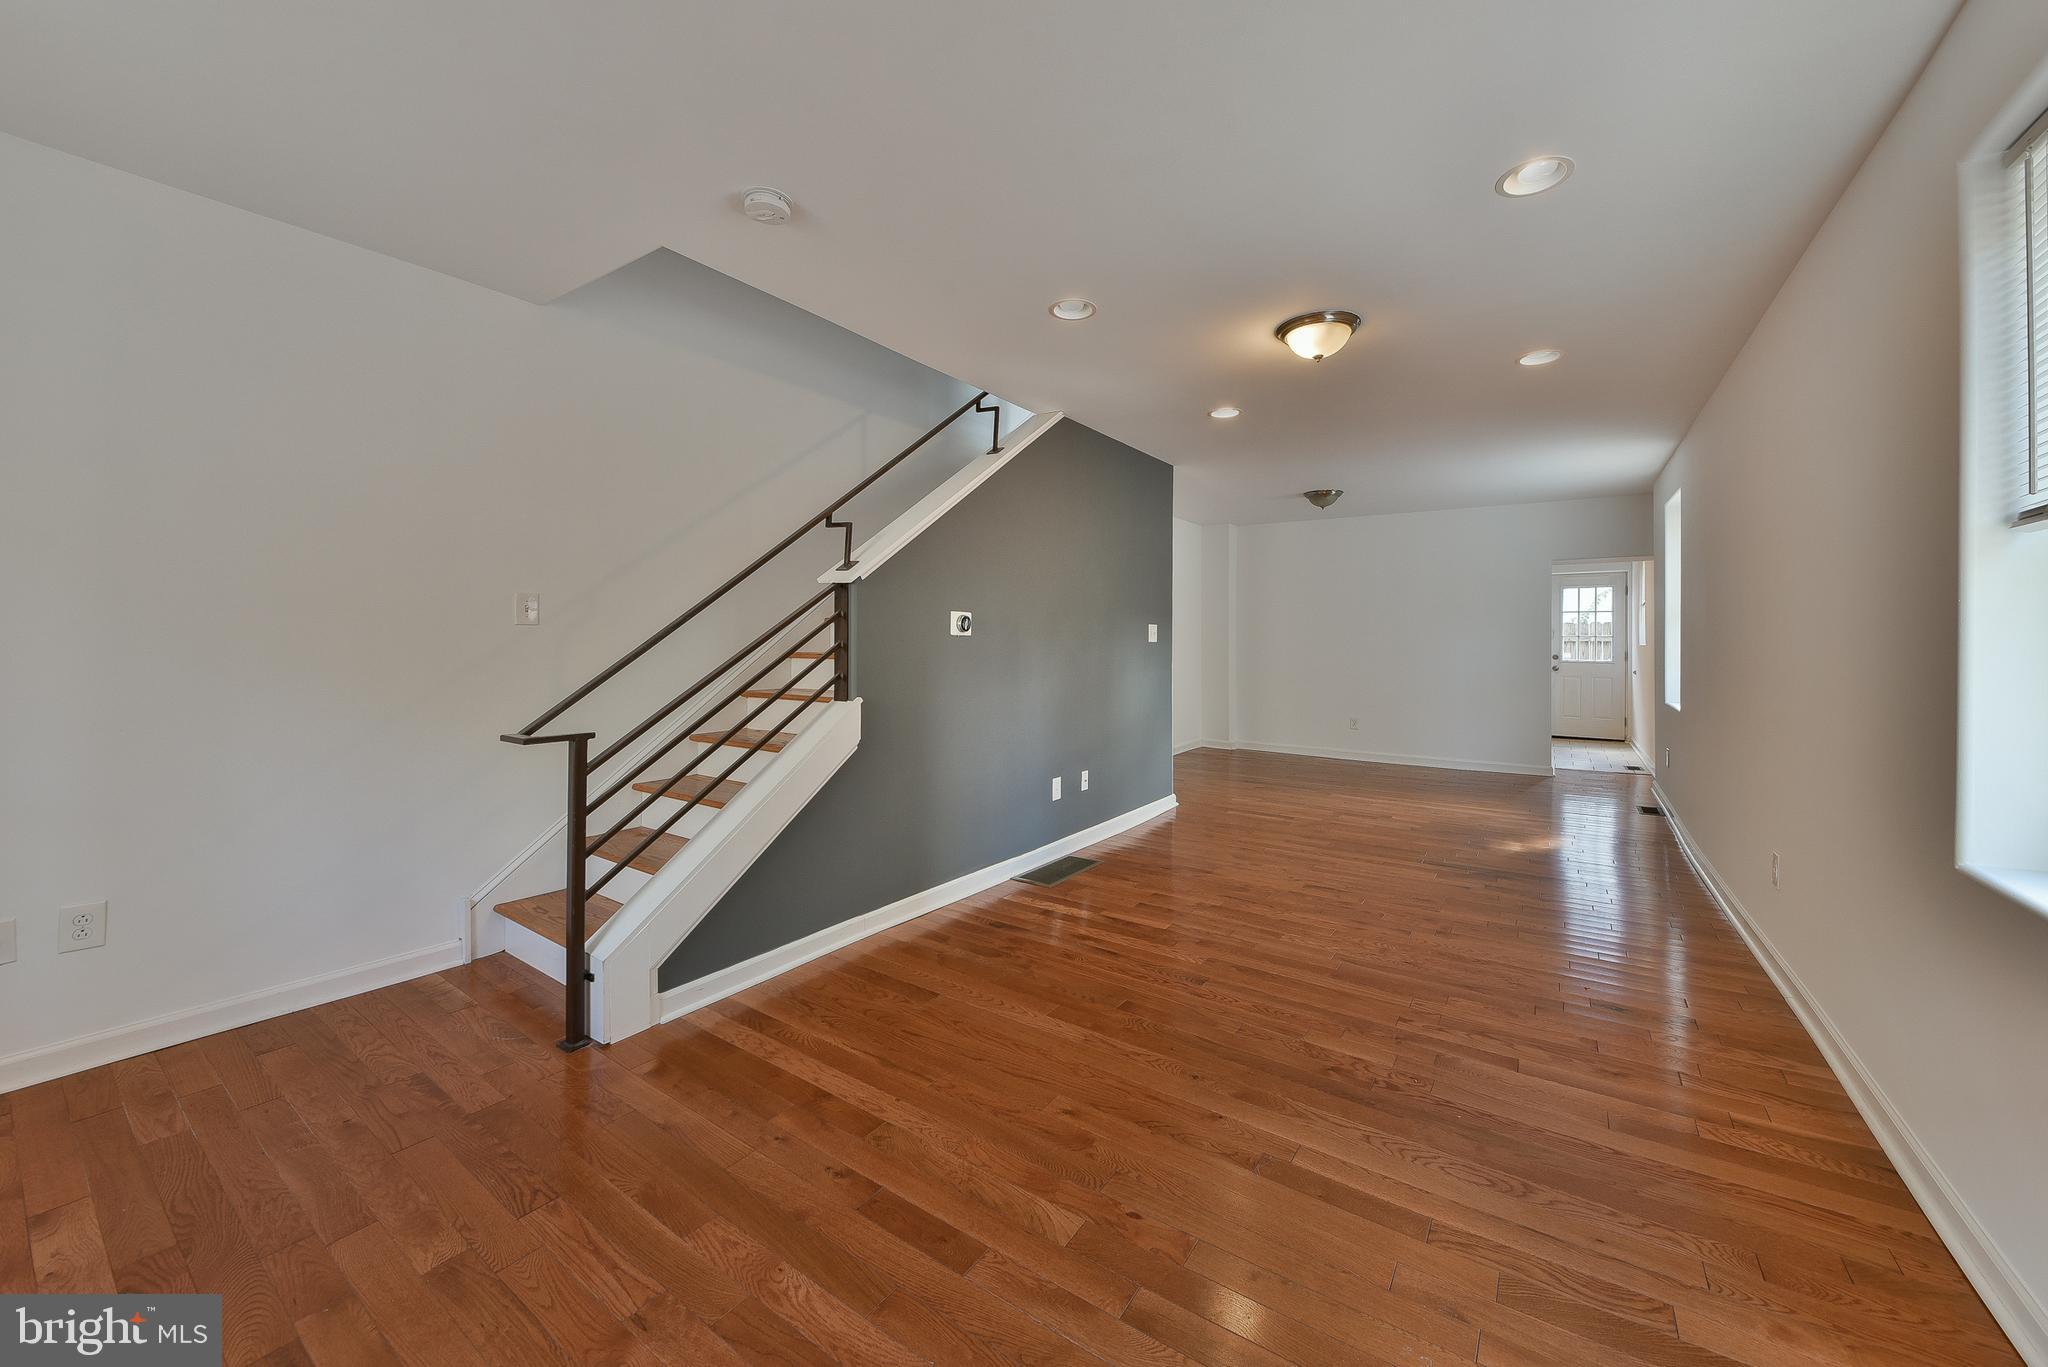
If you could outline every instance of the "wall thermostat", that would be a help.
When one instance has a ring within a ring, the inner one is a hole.
[[[949,633],[954,636],[971,636],[973,632],[973,618],[970,611],[952,610],[949,614]]]

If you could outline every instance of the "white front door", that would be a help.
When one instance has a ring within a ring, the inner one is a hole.
[[[1552,575],[1551,615],[1553,736],[1626,740],[1627,651],[1628,645],[1627,574],[1617,572],[1560,574]]]

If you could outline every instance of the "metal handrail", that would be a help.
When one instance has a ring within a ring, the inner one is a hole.
[[[565,916],[565,1034],[557,1046],[569,1052],[589,1045],[587,900],[701,803],[787,724],[817,701],[851,693],[850,588],[842,582],[821,591],[592,757],[593,731],[541,733],[542,729],[656,647],[821,524],[844,532],[841,569],[854,567],[853,524],[836,520],[841,509],[969,411],[992,415],[991,455],[1000,450],[1001,410],[982,390],[722,584],[520,730],[499,738],[517,746],[561,743],[568,747]],[[588,818],[718,712],[739,699],[778,664],[787,662],[828,627],[835,628],[833,647],[794,675],[594,842],[588,838]],[[592,882],[587,878],[586,861],[767,709],[785,700],[826,658],[834,661],[834,674],[692,796],[632,851]],[[795,624],[829,596],[835,601],[833,613],[702,712],[591,801],[589,790],[592,775]]]
[[[918,450],[941,431],[970,410],[995,412],[999,432],[999,406],[982,407],[988,393],[984,390],[954,410],[948,416],[828,506],[804,522],[774,546],[618,660],[514,734],[529,737],[670,636],[814,528],[824,523],[847,528],[847,548],[842,568],[852,567],[850,524],[831,522],[838,510]]]

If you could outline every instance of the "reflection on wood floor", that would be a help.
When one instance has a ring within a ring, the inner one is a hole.
[[[612,1048],[560,1055],[557,987],[504,956],[0,1098],[0,1289],[223,1291],[231,1363],[578,1363],[1489,1364],[1493,1365],[2017,1363],[1789,1010],[1683,864],[1662,821],[1635,812],[1647,783],[1585,773],[1523,778],[1198,750],[1177,761],[1180,810],[1091,851],[1102,864],[1052,889],[1010,883]]]

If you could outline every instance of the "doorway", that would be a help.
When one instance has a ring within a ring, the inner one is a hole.
[[[1550,603],[1553,737],[1624,742],[1628,738],[1629,664],[1632,615],[1629,611],[1629,572],[1619,571],[1553,573]]]

